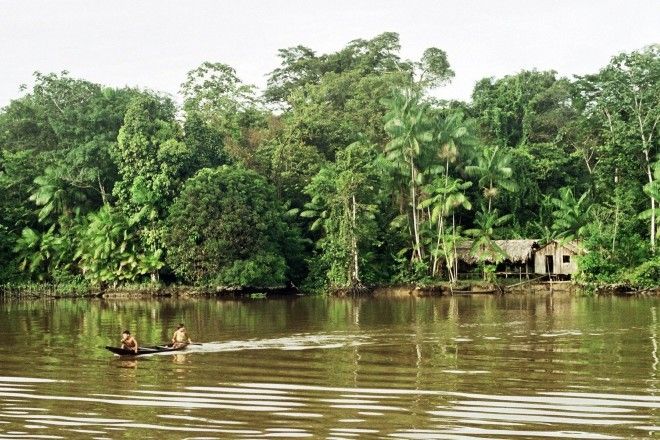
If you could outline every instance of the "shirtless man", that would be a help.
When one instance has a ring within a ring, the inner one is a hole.
[[[137,354],[138,350],[138,343],[134,337],[132,336],[128,330],[126,330],[122,333],[122,337],[121,342],[122,343],[121,348],[124,349],[132,350],[133,351]]]
[[[177,326],[177,330],[174,332],[172,340],[172,348],[181,348],[186,346],[192,342],[183,323],[181,323]]]

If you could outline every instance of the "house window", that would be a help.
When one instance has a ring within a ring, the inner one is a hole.
[[[562,258],[562,262],[565,263],[570,263],[570,255],[563,255]]]

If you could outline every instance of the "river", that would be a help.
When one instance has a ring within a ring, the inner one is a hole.
[[[660,437],[659,327],[660,299],[531,294],[526,295],[425,298],[379,298],[341,299],[322,297],[234,301],[210,299],[4,301],[0,303],[0,329],[4,343],[0,347],[0,438],[146,439],[289,438],[355,439],[370,438],[410,439],[561,438],[599,439]],[[102,347],[117,344],[122,330],[128,327],[143,346],[167,340],[179,321],[185,322],[194,340],[205,343],[180,354],[169,353],[128,360],[113,355]]]

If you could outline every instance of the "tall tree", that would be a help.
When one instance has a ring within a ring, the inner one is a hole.
[[[357,142],[339,152],[335,163],[327,165],[314,177],[306,189],[312,200],[307,204],[302,216],[316,219],[311,228],[323,230],[323,238],[318,242],[323,258],[329,267],[327,277],[330,284],[336,287],[359,288],[365,280],[364,273],[370,270],[369,264],[373,257],[373,253],[377,244],[378,226],[375,218],[386,198],[383,191],[386,186],[386,172],[385,163],[373,145]]]
[[[241,130],[250,125],[252,118],[263,119],[262,110],[258,99],[255,93],[255,87],[244,83],[239,79],[234,69],[226,64],[205,62],[198,67],[188,72],[186,80],[181,86],[181,94],[184,99],[184,109],[188,115],[197,115],[210,127],[225,136],[236,141],[240,139],[242,135]]]
[[[444,258],[450,281],[455,283],[456,277],[454,269],[456,261],[456,247],[458,239],[454,216],[455,210],[460,207],[469,210],[472,205],[464,192],[473,184],[469,182],[464,182],[460,179],[445,176],[437,178],[428,184],[425,189],[430,197],[420,203],[420,209],[431,207],[430,222],[436,226],[437,230],[435,242],[435,246],[432,250],[433,260],[431,270],[432,277],[438,275],[440,270],[440,257]],[[447,234],[445,230],[445,223],[451,214],[452,220],[452,227],[451,234]]]
[[[646,182],[652,185],[655,181],[652,167],[655,156],[659,153],[660,121],[660,46],[654,45],[643,50],[620,54],[614,57],[609,64],[596,75],[590,75],[583,78],[583,92],[590,103],[589,110],[598,114],[601,118],[605,138],[609,138],[615,148],[628,150],[639,158]],[[652,195],[648,195],[648,201],[651,209],[650,236],[651,247],[655,249],[657,230],[657,220],[655,212],[657,200]],[[630,156],[626,158],[631,165],[637,162],[629,162]]]
[[[368,40],[359,39],[349,42],[346,47],[336,52],[318,55],[311,50],[300,46],[280,51],[283,65],[271,73],[265,95],[269,101],[284,106],[283,119],[288,126],[294,128],[300,142],[315,147],[329,159],[333,159],[336,152],[359,139],[378,144],[384,143],[387,139],[381,122],[388,105],[382,100],[390,95],[392,89],[414,85],[418,89],[429,89],[443,84],[453,76],[445,52],[436,48],[428,48],[419,61],[402,60],[399,54],[400,46],[398,33],[385,33]]]
[[[163,222],[168,208],[177,193],[178,187],[184,176],[191,156],[187,146],[180,141],[180,129],[174,118],[174,105],[170,100],[152,96],[138,97],[130,106],[127,111],[124,124],[119,133],[117,146],[112,151],[114,159],[118,167],[121,179],[116,185],[113,192],[117,198],[119,205],[129,217],[138,216],[140,225],[139,232],[144,247],[154,255],[163,251]],[[157,279],[157,272],[152,272],[152,279]]]
[[[425,258],[421,237],[421,224],[419,208],[419,190],[424,176],[420,170],[419,158],[428,144],[433,140],[433,131],[426,105],[421,102],[419,93],[411,89],[404,89],[401,93],[397,93],[388,101],[389,110],[386,116],[385,129],[391,139],[385,148],[386,156],[394,165],[403,178],[401,192],[401,206],[402,215],[406,210],[409,217],[412,240],[412,257],[413,261],[423,262]]]
[[[496,79],[488,78],[481,81],[475,86],[472,105],[468,107],[468,112],[477,119],[481,139],[484,144],[499,148],[512,156],[511,166],[519,190],[514,193],[502,194],[502,201],[515,216],[514,221],[522,233],[531,233],[544,194],[552,193],[564,186],[573,186],[583,190],[588,188],[585,166],[594,164],[593,149],[587,149],[594,144],[584,130],[589,126],[579,114],[580,109],[576,105],[574,84],[566,78],[557,78],[556,71],[532,71],[521,72]]]
[[[651,198],[657,201],[660,201],[660,155],[654,164],[653,169],[653,178],[652,182],[647,183],[644,187],[644,192]],[[658,208],[652,205],[650,209],[646,210],[640,214],[640,218],[645,219],[652,219],[656,218]],[[656,238],[657,241],[657,235]]]
[[[470,157],[477,142],[475,137],[473,121],[464,119],[463,113],[459,111],[448,112],[439,112],[434,119],[434,137],[433,144],[439,147],[435,152],[433,148],[429,148],[429,153],[434,153],[438,156],[427,158],[423,161],[428,164],[424,172],[426,183],[423,191],[428,197],[419,204],[420,209],[431,207],[431,212],[427,214],[428,220],[436,231],[434,240],[436,245],[430,250],[433,255],[431,267],[431,276],[439,275],[441,256],[443,256],[449,272],[450,280],[455,279],[452,271],[455,261],[455,246],[457,242],[455,223],[455,208],[462,206],[466,209],[471,209],[471,205],[464,191],[471,186],[471,182],[464,182],[459,178],[454,177],[457,170],[450,170],[450,165],[462,165],[458,159]],[[452,220],[452,232],[449,236],[445,232],[446,217],[451,214]],[[444,162],[444,166],[433,165],[437,161]]]
[[[359,71],[362,75],[379,74],[396,71],[410,66],[406,63],[402,63],[398,53],[400,46],[398,33],[386,32],[370,40],[359,39],[349,42],[346,47],[334,53],[318,55],[312,50],[303,46],[299,46],[279,50],[281,66],[270,73],[268,80],[268,87],[265,93],[266,98],[272,102],[287,102],[294,90],[303,88],[308,85],[319,83],[323,76],[330,73],[340,74],[351,71]]]

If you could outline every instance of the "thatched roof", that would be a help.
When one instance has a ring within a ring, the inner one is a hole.
[[[528,239],[516,239],[514,240],[495,240],[495,243],[505,252],[506,256],[503,260],[513,263],[523,263],[532,259],[535,250],[539,248],[538,240]],[[471,253],[472,241],[465,241],[458,245],[457,250],[458,259],[469,264],[474,264],[478,262],[478,258]],[[486,262],[491,263],[495,263],[494,259],[487,257]]]

